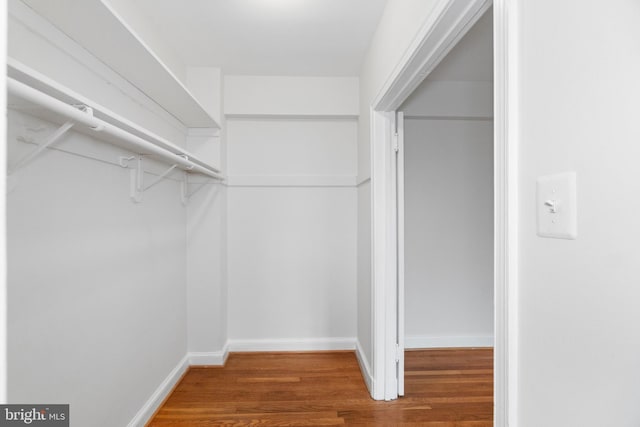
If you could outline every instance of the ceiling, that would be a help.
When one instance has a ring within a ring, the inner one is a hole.
[[[214,66],[223,68],[225,74],[262,75],[358,76],[362,62],[385,6],[387,0],[142,0],[132,0],[142,14],[158,29],[164,40],[182,60],[184,64],[191,66]]]

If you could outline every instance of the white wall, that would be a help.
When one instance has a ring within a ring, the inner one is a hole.
[[[460,346],[464,347],[493,345],[493,121],[463,120],[436,120],[410,119],[405,121],[405,320],[406,346],[412,348]]]
[[[638,119],[640,92],[639,3],[631,0],[614,0],[605,7],[594,2],[544,0],[535,2],[519,1],[520,14],[519,85],[520,93],[519,196],[519,300],[519,426],[634,427],[640,425],[640,335],[637,330],[640,323],[640,247],[639,243],[640,191],[640,127]],[[577,240],[560,240],[537,237],[536,232],[535,181],[538,176],[574,170],[577,174],[578,234]]]
[[[493,117],[493,82],[473,81],[436,81],[426,80],[407,100],[401,108],[407,116],[464,118],[469,117],[486,119]]]
[[[8,398],[11,403],[38,402],[70,403],[73,425],[100,426],[127,425],[172,371],[180,366],[187,351],[186,248],[186,212],[180,201],[180,186],[175,179],[164,180],[145,193],[143,203],[135,204],[129,200],[129,170],[117,165],[118,157],[133,154],[71,131],[56,146],[10,177],[8,192]],[[186,131],[182,125],[105,66],[89,56],[73,42],[25,9],[11,3],[9,29],[9,52],[18,59],[133,121],[173,141],[184,144]],[[57,127],[31,116],[11,111],[8,118],[8,162],[10,167],[46,138]],[[148,169],[158,172],[159,165],[148,164]],[[18,138],[30,139],[33,143],[20,142]]]
[[[372,299],[371,276],[371,186],[370,179],[359,183],[357,190],[358,208],[357,227],[357,304],[357,337],[360,357],[367,359],[363,362],[367,364],[364,369],[372,369],[371,365],[372,361],[371,356],[373,347],[372,326]],[[371,375],[372,371],[364,374]]]
[[[271,91],[277,94],[271,107],[258,94],[254,105],[247,93],[257,77],[234,76],[225,79],[225,112],[235,117],[227,119],[228,213],[229,348],[245,350],[278,349],[354,348],[356,328],[356,217],[357,203],[355,185],[356,166],[357,124],[350,116],[355,115],[343,102],[345,81],[351,82],[346,93],[351,95],[349,105],[357,105],[357,79],[324,79],[324,102],[317,102],[317,78],[257,78],[267,84],[272,81],[276,86],[269,88],[259,87],[262,94]]]
[[[355,191],[351,188],[331,188],[279,187],[273,188],[231,187],[229,191],[229,336],[236,347],[254,344],[258,350],[263,343],[290,340],[305,345],[308,341],[329,346],[340,345],[343,340],[353,346],[355,331]]]
[[[229,116],[265,115],[278,116],[334,116],[357,117],[359,113],[358,102],[358,77],[296,77],[274,76],[225,76],[225,114]]]
[[[187,209],[186,245],[187,273],[187,291],[188,349],[192,356],[192,364],[222,364],[224,356],[223,352],[228,338],[227,307],[226,252],[226,186],[209,181],[199,190],[197,184],[191,187],[189,191],[199,191],[190,199]]]
[[[228,120],[228,169],[231,182],[242,177],[260,176],[274,176],[289,177],[294,180],[305,176],[320,179],[332,177],[340,177],[352,186],[355,181],[355,165],[356,147],[354,142],[357,137],[356,123],[352,120],[324,120],[310,119],[274,120],[257,118]]]
[[[221,68],[209,67],[187,67],[186,76],[186,85],[191,94],[195,97],[205,110],[218,124],[222,124],[223,90],[223,77]],[[212,164],[219,164],[218,161]]]
[[[191,364],[204,365],[219,365],[224,362],[228,331],[227,256],[226,221],[227,205],[227,189],[225,183],[200,177],[193,177],[190,182],[188,191],[192,194],[187,207],[187,254],[187,289],[188,345]],[[187,138],[187,150],[203,160],[218,167],[224,176],[227,170],[225,149],[226,125],[222,114],[223,102],[223,77],[220,69],[205,67],[189,67],[187,71],[187,84],[194,95],[198,97],[209,113],[221,125],[222,129],[190,129]]]
[[[370,159],[370,109],[375,98],[381,90],[413,39],[435,5],[436,0],[389,0],[369,48],[361,69],[359,98],[360,112],[358,131],[358,195],[359,204],[358,213],[358,282],[357,291],[358,325],[357,337],[362,349],[361,355],[370,368],[373,365],[372,319],[371,248],[371,230],[370,226],[371,222],[371,186],[369,181],[371,168]]]
[[[133,204],[128,197],[129,171],[117,166],[48,149],[42,156],[12,176],[8,197],[8,397],[10,402],[58,402],[71,404],[73,422],[82,425],[126,425],[186,353],[185,248],[185,211],[180,203],[178,182],[165,181],[147,192],[142,204]],[[31,136],[39,143],[54,127],[26,115],[10,114],[8,121],[9,165],[34,149],[33,145],[17,141],[18,136]],[[88,146],[106,160],[126,154],[123,150],[109,149],[83,135],[73,133],[58,144],[60,149],[77,142]],[[26,128],[42,130],[34,134]],[[104,410],[105,406],[118,410]]]

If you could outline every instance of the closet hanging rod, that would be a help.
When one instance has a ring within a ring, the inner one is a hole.
[[[140,154],[150,154],[162,158],[166,163],[176,164],[182,169],[190,172],[202,174],[216,179],[223,180],[223,175],[213,168],[204,167],[189,160],[185,153],[174,153],[93,116],[89,108],[82,109],[68,104],[29,86],[10,77],[7,77],[7,87],[9,93],[32,103],[61,115],[80,124],[84,125],[95,131],[114,137],[126,143],[127,147]]]

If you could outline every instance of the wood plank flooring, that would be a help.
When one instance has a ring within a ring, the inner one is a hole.
[[[284,353],[236,353],[230,355],[225,367],[191,368],[147,426],[334,426],[338,425],[361,426],[491,427],[493,423],[493,355],[492,349],[439,349],[433,350],[407,351],[405,362],[405,397],[389,402],[378,402],[371,399],[362,378],[354,352]]]

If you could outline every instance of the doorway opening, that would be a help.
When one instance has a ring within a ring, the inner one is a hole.
[[[480,401],[469,411],[478,411],[477,415],[491,418],[493,388],[494,300],[494,226],[493,21],[492,10],[488,9],[439,64],[400,106],[395,117],[398,143],[395,152],[397,224],[398,339],[399,347],[411,352],[398,361],[398,395],[410,397],[431,387],[447,395],[455,392],[457,397],[473,396]],[[451,375],[434,377],[434,369],[451,370]]]
[[[494,197],[483,186],[487,199],[482,203],[494,207],[485,211],[493,225],[493,239],[484,239],[494,246],[487,251],[493,256],[493,264],[487,268],[492,274],[487,275],[485,262],[483,277],[491,282],[493,290],[492,322],[485,322],[485,333],[477,331],[455,338],[475,339],[475,347],[494,340],[494,426],[506,426],[510,417],[515,417],[516,365],[517,338],[514,327],[517,321],[516,287],[517,269],[516,245],[517,225],[514,214],[517,200],[514,186],[509,185],[515,175],[516,163],[515,137],[510,131],[509,122],[516,117],[517,105],[510,101],[515,95],[517,86],[509,79],[518,68],[514,61],[516,45],[513,33],[517,15],[513,8],[508,9],[502,0],[450,0],[440,5],[418,35],[416,43],[403,59],[395,74],[372,106],[372,197],[373,365],[374,385],[372,395],[375,399],[393,400],[404,393],[405,317],[402,312],[405,307],[404,282],[404,243],[397,237],[405,235],[398,206],[404,206],[403,191],[397,191],[404,184],[395,172],[405,164],[396,162],[397,153],[403,150],[404,114],[396,114],[411,101],[411,94],[437,67],[485,14],[492,16],[493,54],[486,59],[493,67],[493,91],[486,84],[484,89],[478,89],[483,84],[462,84],[442,81],[428,90],[443,91],[447,86],[461,93],[487,90],[494,96],[489,114],[459,112],[443,117],[436,112],[422,113],[422,117],[408,117],[430,123],[430,131],[445,135],[444,128],[460,128],[457,133],[471,135],[482,133],[492,141],[493,153],[484,152],[482,158],[492,157],[493,183],[487,183]],[[450,336],[431,337],[431,345],[445,346]],[[456,109],[445,104],[457,96],[444,96],[437,107]],[[453,209],[432,200],[431,205],[438,209]],[[427,336],[410,337],[410,346]],[[486,292],[483,299],[490,298]]]

